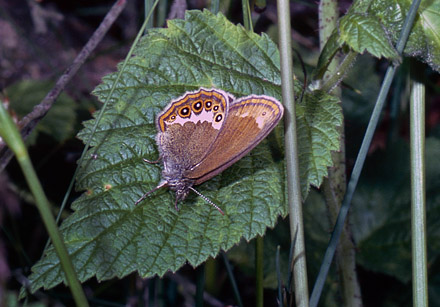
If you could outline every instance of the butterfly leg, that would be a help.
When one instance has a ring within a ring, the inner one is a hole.
[[[179,211],[180,210],[178,206],[178,198],[176,197],[175,201],[175,205],[174,203],[176,211]]]
[[[162,158],[160,155],[158,159],[153,161],[143,158],[143,161],[148,163],[151,164],[155,164],[159,163]]]
[[[163,187],[167,186],[168,182],[165,181],[161,183],[160,184],[150,191],[146,193],[140,198],[135,202],[135,206],[141,202],[149,195],[159,189]]]

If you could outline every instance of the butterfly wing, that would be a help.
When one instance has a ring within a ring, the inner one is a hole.
[[[229,102],[234,100],[234,97],[220,90],[208,89],[202,88],[195,92],[190,92],[179,98],[171,102],[157,118],[157,127],[159,132],[157,136],[157,141],[165,167],[178,168],[182,170],[189,169],[201,161],[218,136],[227,116]]]
[[[266,137],[277,124],[283,115],[283,108],[282,104],[272,97],[251,95],[233,102],[229,107],[226,119],[215,141],[210,148],[208,153],[201,162],[197,164],[184,174],[186,178],[195,179],[195,184],[199,184],[213,177],[240,159],[255,147],[262,140]]]

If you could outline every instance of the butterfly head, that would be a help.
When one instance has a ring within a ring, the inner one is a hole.
[[[163,187],[167,187],[175,192],[175,210],[179,211],[178,205],[177,205],[179,201],[184,200],[189,194],[190,190],[194,192],[201,197],[208,203],[218,210],[224,216],[224,212],[214,203],[208,198],[193,188],[194,181],[186,178],[181,178],[169,177],[167,180],[163,180],[157,187],[143,195],[141,198],[136,201],[135,205],[136,205],[145,199],[149,195],[153,192]]]
[[[177,202],[183,200],[188,196],[190,189],[191,186],[192,188],[193,182],[194,181],[182,178],[167,178],[165,177],[166,182],[167,180],[167,185],[171,190],[175,191],[176,201]]]

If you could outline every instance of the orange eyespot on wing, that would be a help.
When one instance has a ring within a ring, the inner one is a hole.
[[[227,112],[229,102],[232,96],[222,91],[211,89],[203,89],[203,88],[195,92],[190,92],[179,98],[170,102],[170,103],[158,117],[157,122],[158,130],[164,132],[170,124],[178,124],[182,125],[189,121],[195,123],[205,121],[219,123],[219,121],[215,121],[215,117],[217,112],[224,114]],[[216,125],[215,128],[220,129],[220,125]]]
[[[191,113],[191,111],[190,107],[186,106],[185,106],[178,109],[178,113],[180,117],[185,118],[190,117]]]
[[[203,110],[204,104],[202,100],[197,100],[193,102],[191,107],[193,111],[197,114],[198,114]]]

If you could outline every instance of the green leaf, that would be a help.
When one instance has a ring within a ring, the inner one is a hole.
[[[320,55],[315,73],[315,79],[322,78],[328,66],[339,51],[346,52],[349,47],[356,52],[363,53],[367,51],[378,58],[385,57],[389,59],[398,59],[399,57],[387,33],[384,28],[380,23],[378,18],[373,15],[369,15],[365,13],[368,6],[358,4],[367,2],[365,1],[358,1],[353,5],[348,13],[340,19],[338,28],[334,30],[328,39]]]
[[[385,57],[392,60],[399,59],[394,47],[399,37],[412,0],[370,0],[355,2],[346,15],[341,18],[338,32],[334,32],[327,42],[319,59],[316,75],[320,77],[338,50],[347,45],[355,51],[361,53],[367,51],[377,57]],[[418,58],[438,72],[440,71],[440,2],[424,0],[420,4],[414,24],[404,50],[404,55]]]
[[[316,91],[306,94],[305,99],[306,103],[303,105],[297,105],[296,109],[297,115],[297,122],[299,149],[298,157],[300,162],[299,164],[301,179],[309,184],[302,186],[302,196],[307,195],[311,184],[316,187],[320,186],[324,178],[327,174],[327,167],[332,165],[331,151],[335,151],[339,149],[339,133],[337,129],[323,129],[323,127],[334,127],[342,125],[342,116],[341,109],[338,98],[329,95],[321,91]]]
[[[286,216],[284,167],[282,149],[282,125],[248,155],[216,177],[198,186],[198,190],[222,208],[227,215],[222,215],[194,193],[180,204],[179,213],[174,208],[174,193],[166,189],[158,190],[137,206],[133,205],[141,195],[155,187],[160,180],[161,167],[143,162],[143,158],[154,160],[158,158],[155,117],[173,99],[188,91],[202,87],[223,89],[238,97],[254,93],[281,98],[279,53],[275,44],[265,35],[259,36],[231,23],[221,14],[216,16],[207,11],[191,11],[186,13],[186,20],[169,20],[167,29],[151,29],[135,50],[135,56],[130,58],[96,132],[92,138],[91,147],[77,177],[77,189],[88,191],[72,205],[74,213],[62,223],[61,229],[81,282],[95,275],[98,280],[124,276],[136,271],[143,277],[161,276],[168,271],[177,271],[185,262],[197,267],[210,256],[215,257],[221,249],[228,250],[242,238],[249,240],[276,224],[278,216]],[[300,164],[312,162],[313,166],[304,168],[302,190],[307,191],[308,181],[318,185],[320,171],[329,166],[330,155],[328,144],[338,142],[334,132],[342,117],[338,103],[325,97],[319,101],[310,94],[303,105],[299,106],[299,129],[305,132],[300,142],[314,143],[300,145],[308,151],[300,157]],[[49,249],[44,258],[34,266],[30,279],[33,292],[40,287],[51,288],[64,280],[53,249]],[[104,102],[116,77],[115,73],[107,76],[94,92]],[[95,120],[87,121],[79,136],[84,141],[90,137]]]
[[[393,149],[383,153],[376,153],[365,166],[365,171],[353,199],[352,221],[354,238],[358,245],[358,261],[367,269],[393,276],[403,282],[409,282],[411,278],[411,209],[409,163],[409,149],[408,144],[402,141],[393,145]],[[438,194],[440,186],[438,156],[440,149],[440,140],[433,138],[426,138],[426,174],[427,190],[426,194],[427,206],[428,263],[432,263],[440,254],[440,222],[438,218],[440,214],[440,198]]]
[[[41,121],[29,137],[26,143],[30,145],[34,144],[39,133],[43,133],[51,137],[60,143],[73,136],[75,121],[76,123],[76,112],[77,106],[74,100],[64,93],[61,93],[57,100],[48,113]],[[20,119],[28,114],[45,96],[53,87],[54,83],[50,81],[25,80],[12,85],[5,89],[10,101],[10,109],[16,112]]]
[[[365,15],[366,14],[351,13],[341,18],[339,28],[339,39],[345,43],[356,52],[361,53],[367,51],[378,58],[385,57],[391,59],[397,59],[398,55],[397,52],[391,44],[386,32],[376,17]]]
[[[418,58],[429,65],[438,72],[440,71],[440,2],[424,0],[420,5],[407,43],[404,50],[405,55]],[[408,0],[395,0],[391,1],[387,0],[376,0],[371,2],[370,14],[377,16],[394,42],[396,42],[403,26],[404,20],[408,13],[412,1]]]

